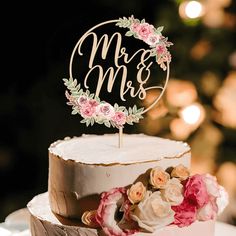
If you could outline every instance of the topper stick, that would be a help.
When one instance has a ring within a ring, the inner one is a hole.
[[[119,147],[120,149],[123,145],[123,129],[121,126],[119,129]]]

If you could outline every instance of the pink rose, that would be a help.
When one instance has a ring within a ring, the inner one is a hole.
[[[140,23],[136,22],[135,21],[132,25],[131,23],[130,30],[133,32],[138,33],[138,32],[140,28]]]
[[[96,106],[94,106],[93,102],[91,105],[90,102],[87,102],[81,106],[80,111],[82,117],[85,118],[89,118],[95,115],[96,113]]]
[[[146,41],[147,40],[149,36],[153,34],[153,29],[154,29],[153,25],[151,25],[147,23],[141,23],[137,28],[137,34],[140,39],[144,41]]]
[[[91,107],[97,107],[99,104],[96,100],[92,99],[93,100],[89,100],[88,102]]]
[[[114,122],[117,127],[122,127],[126,122],[126,116],[124,112],[118,111],[116,112],[115,112],[114,116],[111,118],[113,122]]]
[[[156,49],[157,55],[161,55],[167,52],[167,50],[164,44],[161,44],[157,45]]]
[[[102,194],[100,204],[97,210],[97,213],[95,217],[97,222],[102,228],[105,234],[107,235],[120,236],[124,236],[133,234],[138,231],[134,229],[124,229],[120,228],[119,223],[118,221],[117,223],[117,212],[121,212],[120,211],[121,206],[124,213],[124,216],[127,217],[127,212],[129,213],[130,210],[127,204],[127,200],[126,189],[124,188],[114,188],[109,191]],[[123,208],[122,205],[126,204]]]
[[[218,209],[216,203],[212,202],[209,202],[200,209],[198,211],[197,215],[197,219],[201,221],[205,221],[209,220],[214,219],[216,218]]]
[[[209,202],[209,197],[206,186],[204,182],[204,179],[202,175],[197,174],[188,178],[185,184],[184,189],[184,198],[189,202],[198,208],[202,207]]]
[[[84,118],[89,118],[95,115],[96,113],[96,107],[98,106],[98,102],[96,100],[92,99],[93,100],[88,100],[87,97],[83,96],[81,96],[78,101],[79,102],[81,107],[80,110],[81,116]]]
[[[172,206],[172,208],[175,212],[174,218],[175,218],[174,222],[172,223],[180,227],[182,227],[190,225],[196,220],[196,216],[197,210],[196,206],[195,206],[191,204],[187,201],[183,201],[180,205],[176,206]]]

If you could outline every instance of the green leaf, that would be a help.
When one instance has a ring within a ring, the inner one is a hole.
[[[86,120],[86,126],[88,127],[90,125],[91,121],[89,118],[87,119]]]
[[[111,126],[110,122],[109,121],[105,121],[104,124],[106,127],[110,128]]]
[[[130,115],[131,114],[132,114],[133,111],[131,107],[130,106],[128,110]]]
[[[155,30],[158,32],[159,32],[163,31],[164,27],[162,26],[159,27]]]
[[[133,113],[136,114],[137,112],[137,106],[135,104],[133,107]]]
[[[79,122],[81,123],[86,123],[86,119],[84,119]]]
[[[132,31],[127,31],[125,35],[125,36],[129,36],[128,37],[135,35],[134,34]]]
[[[74,115],[78,114],[78,112],[75,108],[74,110],[72,110],[71,114]]]

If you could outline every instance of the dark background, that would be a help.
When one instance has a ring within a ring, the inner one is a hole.
[[[66,1],[52,4],[34,1],[24,6],[21,2],[16,3],[10,2],[8,7],[2,8],[6,15],[2,20],[1,37],[3,41],[1,45],[1,60],[0,113],[0,185],[1,190],[0,199],[0,221],[4,221],[5,217],[14,210],[25,207],[27,203],[34,195],[47,191],[48,165],[48,147],[52,142],[67,136],[78,136],[84,133],[106,133],[116,131],[96,125],[91,128],[87,128],[79,122],[79,117],[70,115],[71,108],[67,106],[64,94],[65,90],[62,79],[68,75],[69,61],[72,50],[79,37],[90,28],[100,22],[134,14],[135,18],[144,19],[148,22],[166,26],[165,33],[175,45],[173,49],[173,61],[171,73],[174,76],[186,75],[195,70],[196,74],[212,64],[206,62],[201,64],[200,70],[195,63],[186,59],[186,52],[193,42],[203,32],[203,26],[197,26],[193,28],[185,26],[178,17],[178,9],[176,1],[143,0],[126,0],[122,1],[106,0],[87,0],[82,3],[81,1],[73,2]],[[235,31],[229,32],[224,32],[225,37],[228,37],[227,46],[222,44],[227,53],[235,48]],[[235,138],[233,131],[231,140],[229,137],[227,144],[232,147],[231,152],[235,156],[234,142]],[[228,63],[222,64],[220,75],[225,76],[229,68]],[[127,128],[127,132],[139,132],[139,125]],[[229,10],[235,11],[235,3]],[[196,81],[196,77],[190,77],[192,81]],[[177,48],[182,56],[178,56]],[[182,39],[184,46],[180,45]],[[217,67],[217,63],[213,65]]]

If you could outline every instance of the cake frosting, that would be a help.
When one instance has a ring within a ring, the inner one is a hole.
[[[125,164],[130,164],[144,162],[158,161],[165,158],[178,158],[191,151],[187,143],[176,141],[140,134],[125,134],[123,138],[123,145],[121,149],[118,148],[118,134],[107,134],[105,135],[83,135],[82,137],[66,138],[64,140],[60,140],[52,144],[49,148],[49,152],[65,160],[70,160],[86,164],[98,164],[102,165]]]
[[[89,210],[96,209],[99,203],[99,195],[103,192],[115,187],[124,187],[129,185],[142,177],[146,171],[158,165],[164,168],[181,163],[187,167],[190,167],[190,148],[186,143],[174,141],[146,135],[124,134],[124,145],[121,149],[117,147],[118,139],[118,134],[110,134],[108,135],[84,135],[80,137],[69,138],[57,141],[49,146],[49,184],[48,188],[51,207],[53,212],[65,217],[80,219],[84,211]]]

